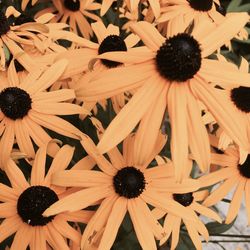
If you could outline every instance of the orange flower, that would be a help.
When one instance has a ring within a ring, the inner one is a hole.
[[[172,29],[173,36],[166,38],[162,37],[152,25],[146,22],[140,22],[131,26],[136,34],[140,36],[147,47],[140,48],[136,51],[131,50],[126,52],[112,52],[100,55],[99,58],[127,63],[127,66],[111,69],[94,77],[85,93],[85,101],[92,101],[110,97],[133,88],[139,88],[133,96],[111,123],[97,146],[101,153],[105,153],[125,138],[136,126],[140,122],[137,135],[144,144],[140,145],[151,150],[154,146],[167,106],[169,113],[172,131],[171,146],[172,159],[176,168],[176,177],[180,181],[188,155],[188,146],[202,171],[206,171],[210,163],[210,147],[206,129],[202,121],[197,99],[204,103],[220,125],[236,143],[249,150],[249,143],[245,133],[241,129],[242,121],[237,113],[231,111],[224,101],[217,98],[215,90],[207,83],[211,82],[227,84],[237,83],[235,85],[249,86],[250,78],[249,74],[241,72],[229,63],[205,58],[223,45],[226,40],[233,37],[245,24],[249,19],[248,14],[235,14],[228,18],[219,26],[210,33],[205,35],[203,27],[206,23],[202,23],[193,31],[192,35],[185,33],[178,33],[178,27]],[[148,140],[145,144],[144,137],[146,133]],[[226,35],[221,37],[222,30]]]
[[[52,85],[63,73],[67,65],[67,61],[61,60],[56,63],[42,72],[40,69],[31,73],[18,75],[15,70],[13,60],[8,71],[8,78],[3,74],[0,75],[1,80],[0,83],[0,132],[1,136],[0,145],[0,153],[1,167],[4,167],[12,149],[15,139],[21,151],[25,153],[29,157],[33,158],[35,154],[31,138],[39,146],[46,144],[51,138],[42,127],[44,127],[63,135],[78,139],[82,133],[72,125],[56,115],[65,115],[85,113],[84,109],[76,105],[68,103],[64,103],[64,101],[75,97],[74,90],[62,90],[46,92],[46,89]]]
[[[250,154],[245,155],[245,160],[240,164],[240,154],[239,149],[233,146],[230,146],[221,154],[212,153],[212,163],[221,167],[218,171],[213,172],[205,176],[199,178],[203,186],[210,186],[215,184],[220,183],[205,200],[203,203],[205,206],[209,206],[214,205],[222,199],[236,186],[233,197],[230,204],[225,223],[231,223],[236,217],[238,213],[244,193],[245,197],[246,207],[248,219],[248,225],[250,225],[250,204],[249,200],[250,192]],[[211,136],[211,145],[218,148],[218,138]]]
[[[50,21],[57,22],[68,23],[73,31],[77,34],[79,29],[82,36],[88,39],[92,36],[93,32],[90,25],[87,20],[87,18],[97,21],[101,20],[98,16],[90,12],[91,11],[100,9],[100,4],[94,2],[94,0],[52,0],[53,6],[46,8],[39,12],[38,12],[36,16],[39,16],[45,13],[52,13],[56,16]]]
[[[225,19],[226,11],[220,5],[220,1],[218,0],[166,0],[162,0],[161,13],[160,17],[155,20],[159,25],[159,29],[169,36],[171,33],[171,26],[177,26],[180,32],[184,32],[193,21],[193,26],[199,25],[201,21],[207,21],[208,25],[206,28],[211,30],[222,23]],[[239,34],[235,34],[237,38],[243,39],[247,39],[248,35],[246,30],[242,29]]]
[[[191,188],[198,189],[200,184],[195,179],[191,182],[179,184],[174,182],[173,171],[167,171],[165,164],[159,165],[152,168],[146,168],[166,142],[165,136],[159,135],[156,148],[144,156],[142,165],[138,165],[141,147],[135,142],[135,138],[132,134],[123,142],[123,156],[116,147],[108,153],[110,163],[105,157],[100,155],[94,144],[90,146],[89,142],[85,139],[81,142],[87,152],[96,162],[101,171],[93,170],[83,170],[91,168],[92,163],[84,161],[72,170],[58,172],[53,175],[52,181],[55,185],[73,187],[83,187],[84,189],[66,197],[54,204],[44,212],[44,216],[50,216],[65,211],[77,211],[101,200],[101,204],[92,218],[89,222],[84,232],[81,245],[81,249],[88,249],[92,246],[98,244],[98,249],[106,250],[110,249],[114,241],[119,228],[127,211],[129,212],[138,239],[143,249],[156,249],[156,244],[154,238],[160,239],[165,236],[165,232],[157,221],[153,216],[147,204],[160,208],[179,216],[183,215],[188,220],[192,220],[193,218],[185,208],[175,201],[168,199],[161,194],[162,190],[170,192],[174,190],[178,193],[184,193]],[[159,187],[159,182],[162,183]]]
[[[4,219],[0,226],[0,243],[4,240],[15,233],[14,239],[12,244],[10,250],[25,249],[29,246],[32,249],[46,250],[48,245],[55,249],[69,249],[65,239],[70,239],[76,244],[80,245],[80,233],[68,224],[68,221],[87,223],[93,214],[93,211],[66,212],[56,216],[48,217],[43,217],[42,214],[44,210],[63,196],[64,189],[59,188],[51,184],[51,175],[55,172],[66,168],[71,160],[74,150],[72,147],[66,145],[59,150],[52,162],[49,171],[45,177],[46,145],[38,150],[32,167],[30,183],[26,181],[25,177],[21,171],[12,160],[8,160],[6,168],[6,173],[10,181],[12,188],[1,183],[0,186],[0,217]]]
[[[193,221],[183,219],[182,214],[181,216],[177,216],[169,212],[156,208],[151,211],[157,219],[159,219],[166,215],[163,226],[166,232],[166,236],[160,241],[160,245],[164,243],[172,235],[171,245],[171,249],[175,249],[178,243],[181,224],[182,220],[185,225],[188,233],[196,248],[197,249],[202,249],[202,246],[199,234],[203,236],[208,242],[209,234],[206,228],[203,223],[198,216],[201,215],[208,217],[217,221],[221,223],[221,220],[217,213],[210,209],[200,203],[208,196],[208,190],[197,191],[190,186],[190,190],[186,193],[163,193],[168,199],[172,199],[178,202],[185,207],[185,208],[189,213],[193,213],[195,220]],[[193,182],[193,180],[189,177],[193,162],[190,159],[186,167],[185,178],[183,179],[184,183]],[[167,165],[168,171],[173,171],[173,166],[170,160]],[[162,158],[158,159],[158,164],[165,162]]]
[[[95,55],[92,56],[96,57],[99,53],[100,54],[111,51],[125,51],[129,50],[139,42],[139,37],[132,34],[128,35],[125,39],[122,39],[120,35],[119,27],[111,24],[106,28],[102,22],[97,22],[92,24],[91,25],[93,30],[97,37],[98,43],[93,43],[96,45],[96,49],[93,49],[93,54],[95,51]],[[122,65],[118,62],[107,60],[98,60],[96,63],[94,59],[95,64],[93,65],[94,69],[91,71],[87,72],[71,86],[75,91],[77,100],[82,101],[84,108],[90,111],[96,106],[97,101],[87,102],[85,100],[85,92],[89,87],[91,83],[90,80],[100,73],[105,71],[110,68],[114,68]],[[124,93],[119,94],[119,95],[111,97],[111,101],[112,101],[115,112],[118,113],[125,104],[126,97],[125,97]],[[104,102],[104,106],[106,105],[105,98],[102,102]]]

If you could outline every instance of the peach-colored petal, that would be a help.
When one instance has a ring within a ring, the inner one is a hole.
[[[151,188],[145,190],[144,191],[141,195],[142,199],[147,203],[154,206],[165,210],[168,212],[170,212],[175,215],[180,217],[185,218],[188,220],[192,220],[193,216],[193,211],[190,211],[178,203],[173,200],[169,199],[164,196],[159,194],[160,193],[155,191]]]
[[[152,187],[156,190],[161,192],[178,193],[183,193],[183,194],[191,192],[196,191],[200,188],[201,184],[199,180],[200,179],[184,179],[180,182],[182,183],[177,183],[175,179],[174,178],[168,179],[163,178],[159,179],[155,179],[153,180],[149,183],[150,187]]]
[[[106,185],[112,185],[112,177],[107,175],[100,171],[90,170],[66,170],[64,171],[59,171],[55,172],[52,176],[51,182],[55,185],[61,186],[72,187],[92,187]]]
[[[64,115],[83,114],[89,114],[89,113],[86,109],[81,106],[69,103],[47,103],[49,102],[44,103],[40,103],[34,102],[32,105],[32,109],[40,113],[56,115]]]
[[[174,222],[172,230],[172,234],[171,249],[172,250],[176,248],[179,241],[180,228],[181,224],[181,219],[177,217],[172,218],[174,219]]]
[[[49,185],[51,180],[51,175],[56,172],[67,168],[73,156],[74,152],[74,148],[68,145],[64,145],[57,153],[54,157],[47,174],[44,180],[45,185]]]
[[[29,187],[29,186],[28,182],[27,182],[25,177],[21,170],[20,170],[12,159],[9,159],[7,162],[6,168],[5,171],[11,183],[11,186],[19,191],[23,191]]]
[[[69,250],[69,248],[67,244],[66,240],[57,230],[54,226],[53,223],[50,223],[46,225],[47,230],[45,230],[46,234],[46,238],[51,245],[52,242],[52,247],[55,249],[65,250]]]
[[[0,167],[5,167],[8,159],[10,156],[11,151],[14,143],[14,122],[11,121],[11,120],[7,120],[7,125],[3,134],[1,138],[0,145]]]
[[[30,111],[28,114],[29,118],[33,121],[42,126],[65,136],[71,137],[72,138],[79,139],[80,135],[81,135],[81,131],[68,122],[59,117],[52,115],[39,113],[35,112],[37,111],[31,110]]]
[[[72,212],[66,212],[62,214],[60,214],[60,218],[61,217],[66,220],[71,222],[75,222],[87,224],[93,216],[95,213],[95,211],[81,210],[82,211]]]
[[[185,223],[188,233],[195,246],[197,250],[202,250],[202,246],[200,238],[198,233],[196,229],[193,224],[190,224],[190,222],[186,222],[188,223]]]
[[[50,103],[54,102],[59,102],[69,100],[75,98],[75,94],[73,89],[62,89],[58,90],[49,92],[41,92],[35,93],[32,97],[33,102],[40,103],[44,103],[48,102]]]
[[[199,167],[202,171],[202,172],[206,172],[208,169],[210,165],[210,147],[209,138],[201,116],[201,112],[197,102],[193,96],[188,90],[187,92],[187,109],[188,113],[187,117],[188,131],[188,137],[190,149]]]
[[[0,203],[0,218],[5,218],[10,217],[16,214],[17,212],[16,203],[12,202],[2,202],[4,203]]]
[[[85,157],[76,163],[72,168],[72,170],[91,170],[96,164],[95,160],[90,156],[87,156]]]
[[[166,178],[170,177],[174,177],[174,167],[172,166],[170,167],[166,164],[162,165],[160,165],[155,167],[146,169],[144,173],[145,178],[151,180],[155,180],[155,182],[156,182],[162,178],[164,178],[167,182],[168,179],[165,179]]]
[[[32,166],[31,176],[31,180],[30,181],[32,186],[41,185],[43,184],[45,175],[46,154],[46,152],[47,147],[46,146],[42,146],[44,147],[39,148],[36,154],[34,162]]]
[[[216,222],[222,223],[222,220],[218,214],[214,211],[213,210],[206,207],[194,201],[193,201],[191,205],[190,205],[192,209],[196,211],[196,212],[205,216],[212,219],[218,221]]]
[[[123,142],[123,156],[125,160],[125,165],[129,166],[133,166],[133,153],[134,139],[135,137],[133,133],[129,135],[128,135]]]
[[[145,219],[149,225],[152,229],[152,231],[157,240],[159,240],[166,236],[166,233],[162,226],[160,224],[153,215],[151,211],[145,202],[138,198],[139,199],[135,199],[134,202],[136,204],[137,208],[138,211],[142,212],[142,213],[145,217]]]
[[[66,66],[68,65],[68,61],[66,60],[61,60],[55,63],[45,71],[35,83],[29,85],[26,90],[32,95],[37,92],[45,90],[49,87],[62,75],[65,70]]]
[[[219,154],[211,153],[211,163],[222,166],[234,167],[238,165],[239,161],[239,157],[237,156],[231,155]]]
[[[143,166],[147,161],[151,155],[156,145],[159,133],[164,116],[167,104],[167,97],[166,99],[168,89],[168,85],[164,86],[166,82],[161,81],[160,76],[156,78],[151,80],[163,85],[160,93],[158,97],[154,101],[151,106],[142,119],[139,126],[135,136],[134,149],[134,164],[136,165]]]
[[[158,84],[158,82],[154,82],[156,76],[153,76],[148,79],[140,89],[135,93],[131,99],[123,108],[119,113],[112,121],[108,128],[106,130],[98,145],[97,146],[100,152],[104,153],[110,150],[125,138],[134,128],[142,118],[149,108],[159,96],[164,87],[162,84]],[[123,125],[126,124],[126,126]]]
[[[152,230],[146,220],[145,216],[141,213],[136,205],[135,201],[134,199],[130,199],[128,202],[128,209],[131,219],[132,220],[134,229],[139,242],[143,249],[148,250],[155,250],[157,249]]]
[[[0,184],[0,201],[3,202],[15,202],[18,198],[18,197],[15,191],[11,188],[1,183]]]
[[[157,51],[161,45],[165,42],[165,39],[152,24],[149,23],[144,21],[140,21],[142,22],[135,23],[130,26],[131,29],[139,36],[146,46],[150,48],[153,51]]]
[[[23,223],[18,215],[15,215],[11,217],[6,219],[1,223],[0,228],[0,243],[8,237],[15,233],[20,227]]]
[[[232,86],[245,86],[249,87],[250,86],[249,81],[250,83],[250,74],[243,72],[239,70],[232,64],[228,62],[223,62],[215,60],[207,59],[203,59],[203,64],[200,70],[197,74],[204,78],[205,80],[209,82],[218,83],[218,82],[223,86],[224,84],[226,88],[227,85]]]
[[[232,177],[237,175],[238,171],[236,168],[224,168],[217,171],[210,173],[199,178],[200,182],[203,187],[207,187],[217,183],[221,181]]]
[[[209,193],[209,191],[207,190],[200,190],[202,191],[198,191],[193,193],[194,201],[202,201],[206,198],[208,197]]]
[[[14,62],[14,60],[12,60],[8,68],[8,69],[7,73],[10,86],[19,86],[19,80],[16,70]]]
[[[101,154],[100,153],[97,148],[93,141],[87,136],[82,136],[81,144],[88,154],[94,159],[101,170],[108,175],[113,176],[117,173],[117,169]]]
[[[98,248],[104,250],[109,250],[112,246],[117,234],[119,228],[127,211],[127,199],[123,197],[119,197],[115,202],[112,209],[103,233],[103,235]]]
[[[66,221],[62,219],[60,215],[59,215],[55,217],[52,222],[53,225],[62,236],[71,240],[80,245],[80,241],[81,237],[80,233],[71,227]]]
[[[95,237],[103,228],[106,224],[111,212],[113,205],[118,198],[118,196],[114,195],[110,195],[112,196],[107,197],[101,204],[92,218],[87,225],[87,226],[84,231],[81,242],[81,248],[84,249],[89,249],[95,242]]]
[[[107,11],[111,6],[114,1],[115,0],[105,0],[103,1],[102,2],[101,10],[100,14],[101,16],[105,15],[105,14]]]
[[[247,182],[245,178],[241,177],[239,184],[238,184],[235,192],[231,201],[229,209],[225,222],[227,224],[231,223],[237,215],[239,211],[241,203],[243,197],[243,193],[245,188],[246,182]]]
[[[223,198],[225,197],[228,192],[232,189],[240,179],[240,177],[238,176],[234,176],[228,179],[222,184],[216,190],[211,193],[203,203],[204,205],[208,207],[213,205],[215,204]]]
[[[228,41],[232,39],[245,25],[249,20],[249,15],[246,13],[231,13],[231,15],[226,17],[224,22],[220,25],[212,32],[206,36],[202,38],[199,42],[200,42],[203,49],[202,53],[203,57],[205,57],[211,54],[216,50],[218,49]],[[222,37],[221,34],[225,34]],[[223,32],[226,30],[228,32]]]
[[[188,155],[188,140],[187,117],[187,91],[189,91],[185,85],[177,83],[171,83],[168,94],[168,108],[171,126],[171,150],[172,160],[175,167],[175,173],[176,179],[179,183],[183,177],[184,168],[187,163]]]
[[[30,226],[24,223],[23,223],[21,227],[18,229],[16,233],[10,249],[10,250],[14,250],[18,249],[22,250],[26,250],[31,240],[32,236],[32,230]]]
[[[250,181],[248,180],[245,185],[245,197],[246,209],[248,221],[248,225],[250,225],[250,198],[249,200],[250,194]]]
[[[57,214],[63,212],[68,211],[72,212],[83,209],[84,208],[90,205],[91,205],[97,201],[106,197],[110,195],[114,192],[109,186],[103,186],[99,187],[95,187],[87,189],[82,190],[72,194],[64,198],[63,198],[52,205],[47,209],[45,211],[43,214],[45,216],[49,216]]]
[[[36,227],[32,228],[33,231],[33,235],[31,239],[30,245],[30,249],[32,250],[36,250],[37,246],[39,246],[39,250],[47,250],[45,235],[45,233],[43,229],[43,227]]]
[[[112,69],[106,70],[104,73],[103,71],[91,79],[90,83],[84,90],[84,95],[83,97],[85,101],[96,101],[111,97],[126,91],[139,87],[143,84],[143,80],[147,79],[154,73],[155,69],[155,64],[147,62],[145,63],[123,67],[119,67]],[[128,74],[128,72],[133,72],[133,74]]]
[[[21,151],[28,155],[29,157],[33,158],[35,157],[35,153],[32,142],[30,137],[29,132],[24,123],[23,124],[23,119],[17,119],[16,121],[15,119],[14,125],[16,140],[20,150]]]

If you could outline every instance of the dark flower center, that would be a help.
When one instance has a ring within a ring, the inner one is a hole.
[[[238,165],[238,169],[241,175],[246,178],[250,178],[250,155],[249,153],[246,160],[243,164],[239,165],[241,164]]]
[[[133,167],[125,167],[117,172],[113,179],[113,183],[114,187],[116,193],[129,199],[138,197],[143,191],[145,188],[145,179],[143,173],[139,170]]]
[[[203,12],[211,10],[213,5],[213,0],[189,0],[189,3],[192,8],[198,11],[205,11]]]
[[[78,11],[80,8],[80,0],[64,0],[64,4],[65,8],[71,11]]]
[[[54,191],[49,188],[45,186],[31,186],[22,193],[18,199],[17,206],[17,210],[19,215],[23,221],[24,222],[32,226],[43,226],[50,222],[55,217],[53,216],[47,217],[43,217],[42,215],[45,210],[58,200],[58,197]]]
[[[10,26],[8,20],[3,12],[0,11],[0,36],[5,34],[10,30]]]
[[[159,72],[163,77],[170,81],[184,82],[185,81],[192,78],[199,70],[201,65],[201,50],[198,42],[191,36],[185,33],[180,33],[170,38],[166,39],[165,43],[163,44],[157,52],[156,59],[156,65]]]
[[[215,3],[216,11],[218,12],[224,16],[226,15],[226,9],[222,6]]]
[[[240,87],[232,89],[231,92],[231,99],[238,109],[246,113],[249,113],[250,111],[250,87],[246,87],[240,86]]]
[[[173,196],[174,200],[181,204],[182,205],[186,207],[190,205],[191,205],[191,202],[192,204],[194,197],[193,199],[193,194],[191,191],[190,193],[180,194],[173,194]]]
[[[123,39],[120,37],[116,35],[109,35],[103,40],[99,47],[98,52],[99,55],[105,53],[105,52],[120,51],[127,51],[127,47]],[[113,68],[118,66],[122,64],[122,63],[104,59],[101,59],[102,63],[107,67],[109,68]]]
[[[0,94],[0,108],[2,112],[3,112],[5,116],[13,120],[20,119],[27,115],[28,111],[31,109],[31,105],[32,101],[28,93],[22,89],[15,87],[10,87],[3,89],[1,93]]]
[[[31,22],[35,22],[35,20],[31,17],[27,15],[23,14],[22,14],[15,19],[15,25],[21,25],[25,23]]]

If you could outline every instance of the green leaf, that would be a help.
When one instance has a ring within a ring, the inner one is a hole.
[[[243,0],[232,0],[229,4],[227,8],[227,12],[235,12],[238,7],[239,5],[240,7],[240,5],[242,1]]]
[[[236,219],[234,221],[229,224],[221,224],[217,222],[210,222],[206,224],[207,229],[209,233],[209,234],[213,235],[218,234],[218,235],[223,233],[227,231],[233,226]]]

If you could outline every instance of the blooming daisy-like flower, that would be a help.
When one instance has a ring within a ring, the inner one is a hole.
[[[153,216],[147,204],[170,211],[177,216],[183,215],[188,221],[193,219],[189,212],[185,213],[186,209],[176,201],[168,199],[160,193],[163,189],[170,191],[174,190],[178,193],[184,193],[189,189],[195,190],[199,188],[199,181],[194,180],[180,184],[176,183],[173,175],[174,171],[168,171],[164,164],[150,168],[146,168],[162,148],[166,141],[165,136],[159,135],[157,145],[153,151],[144,154],[143,165],[138,165],[140,154],[140,150],[144,150],[137,144],[133,135],[131,135],[123,142],[123,156],[116,147],[109,153],[110,163],[104,156],[100,155],[94,144],[90,147],[89,142],[85,146],[85,139],[81,142],[87,152],[97,163],[101,171],[93,170],[76,170],[60,171],[53,175],[52,182],[56,185],[64,187],[83,187],[84,189],[66,197],[54,204],[44,212],[44,216],[50,216],[65,211],[76,211],[89,206],[95,202],[101,200],[101,203],[95,214],[89,222],[83,234],[81,246],[82,249],[88,249],[92,246],[98,244],[98,249],[107,250],[111,248],[119,228],[127,211],[128,211],[134,226],[137,237],[143,249],[151,250],[156,249],[156,244],[154,238],[160,239],[164,237],[165,233],[161,226]],[[157,184],[160,181],[162,185]]]
[[[207,230],[205,226],[198,216],[203,215],[219,222],[221,222],[221,220],[217,213],[210,209],[200,203],[208,196],[208,190],[196,191],[197,190],[192,191],[190,190],[189,192],[180,194],[178,193],[167,193],[163,194],[169,199],[172,199],[178,202],[185,207],[189,211],[194,213],[195,220],[191,221],[184,219],[180,216],[173,215],[170,211],[166,214],[166,211],[156,208],[152,211],[155,217],[159,219],[166,215],[164,222],[163,226],[166,232],[166,236],[160,241],[160,245],[163,244],[172,234],[171,249],[175,249],[178,243],[179,239],[180,227],[183,221],[186,227],[188,233],[196,248],[197,249],[202,249],[202,246],[199,234],[202,235],[208,242],[209,235]],[[192,168],[192,162],[190,159],[186,168],[186,175],[184,180],[188,181],[189,177],[189,173]],[[167,168],[173,168],[173,164],[167,164]]]
[[[5,70],[5,64],[7,59],[5,52],[6,47],[17,60],[21,63],[28,68],[31,68],[31,65],[33,65],[32,60],[24,52],[20,47],[20,45],[28,45],[37,46],[34,42],[34,38],[35,36],[33,32],[41,33],[45,34],[49,32],[49,28],[40,23],[27,23],[19,25],[10,25],[7,18],[11,15],[17,15],[17,13],[13,7],[9,7],[6,11],[6,16],[1,10],[0,15],[0,64],[1,70]]]
[[[71,160],[74,150],[71,146],[64,145],[55,156],[48,172],[45,176],[46,146],[44,146],[38,150],[32,168],[30,182],[28,182],[23,174],[16,164],[9,158],[6,168],[6,173],[12,186],[10,187],[1,183],[0,186],[0,218],[4,218],[0,226],[0,243],[11,235],[15,234],[10,250],[17,250],[15,249],[25,250],[28,246],[32,249],[46,250],[48,245],[54,249],[69,250],[66,239],[70,239],[79,246],[81,237],[80,233],[68,224],[68,221],[87,223],[93,214],[92,211],[65,212],[55,216],[47,217],[41,215],[49,206],[63,197],[63,189],[57,187],[51,184],[51,175],[56,171],[65,169]]]
[[[125,138],[136,126],[140,122],[137,135],[142,146],[149,150],[153,149],[167,106],[171,124],[171,149],[172,157],[176,170],[176,178],[180,180],[188,155],[188,146],[199,166],[203,171],[207,170],[210,162],[210,147],[206,129],[203,123],[200,110],[197,104],[197,99],[204,103],[216,119],[219,124],[235,142],[247,150],[249,149],[249,143],[246,136],[246,131],[242,130],[242,122],[237,113],[233,112],[223,101],[216,97],[216,91],[207,83],[211,82],[249,86],[250,78],[249,74],[241,72],[230,63],[213,60],[206,58],[233,36],[242,28],[249,19],[248,15],[243,13],[230,16],[219,26],[208,34],[204,34],[203,22],[191,34],[185,33],[178,33],[178,27],[173,27],[172,31],[174,35],[166,38],[161,36],[154,26],[146,22],[139,22],[131,27],[143,41],[147,47],[136,52],[131,51],[123,52],[112,52],[98,56],[98,58],[120,61],[128,64],[123,67],[109,70],[92,79],[89,87],[85,92],[85,101],[91,101],[106,98],[137,87],[138,89],[131,99],[109,125],[97,147],[102,154],[112,148]],[[143,141],[146,133],[148,142]],[[221,38],[221,31],[225,35]]]
[[[160,23],[169,21],[170,26],[173,25],[173,26],[177,25],[180,31],[180,32],[184,32],[187,27],[194,21],[194,25],[199,25],[200,21],[204,18],[216,24],[220,24],[224,18],[224,16],[216,10],[216,5],[220,6],[219,0],[202,0],[204,1],[196,0],[163,0],[161,4],[162,4],[160,17],[155,22]]]
[[[232,199],[230,204],[225,223],[231,223],[235,219],[238,213],[241,203],[244,194],[245,197],[246,208],[248,219],[248,226],[250,223],[250,204],[249,200],[250,190],[250,154],[247,155],[246,160],[242,163],[240,163],[240,154],[239,149],[233,146],[229,146],[222,154],[212,153],[212,158],[211,163],[221,167],[219,170],[212,172],[205,176],[199,178],[204,187],[212,185],[219,183],[218,187],[207,197],[203,203],[205,206],[209,206],[214,205],[222,199],[234,188],[236,188]],[[214,136],[211,136],[211,145],[218,148],[218,138]]]
[[[125,51],[129,50],[139,42],[139,37],[132,34],[128,35],[124,40],[120,35],[119,27],[111,24],[106,28],[102,22],[97,22],[90,25],[97,37],[98,43],[95,43],[96,47],[97,48],[92,50],[95,52],[94,58],[99,54],[102,54],[106,52],[117,51]],[[75,91],[76,95],[76,99],[84,102],[83,107],[90,111],[95,107],[97,102],[85,102],[85,92],[88,88],[90,84],[90,81],[95,75],[105,71],[110,68],[114,68],[122,65],[121,63],[114,61],[106,60],[102,60],[95,61],[92,71],[87,72],[71,86]],[[111,98],[115,112],[118,113],[125,104],[125,98],[124,93],[118,95]]]
[[[8,78],[4,74],[0,74],[0,133],[1,137],[0,142],[0,152],[1,168],[5,165],[13,146],[15,138],[21,152],[27,153],[27,156],[33,158],[35,154],[32,141],[39,146],[46,144],[51,138],[42,127],[47,128],[60,134],[73,138],[78,139],[82,133],[76,127],[56,115],[67,115],[84,113],[83,107],[69,103],[64,103],[64,101],[75,97],[74,91],[69,89],[46,92],[46,89],[50,87],[53,83],[57,81],[64,71],[67,65],[67,60],[61,60],[56,63],[42,72],[41,70],[34,71],[21,77],[16,73],[13,61],[8,70]]]
[[[77,34],[79,33],[84,37],[88,39],[93,35],[93,32],[87,18],[89,18],[95,21],[99,21],[101,19],[96,15],[90,12],[92,11],[100,9],[100,4],[93,1],[95,0],[52,0],[53,6],[46,8],[36,14],[39,16],[45,13],[52,13],[56,16],[50,21],[57,22],[68,23],[73,31]]]

